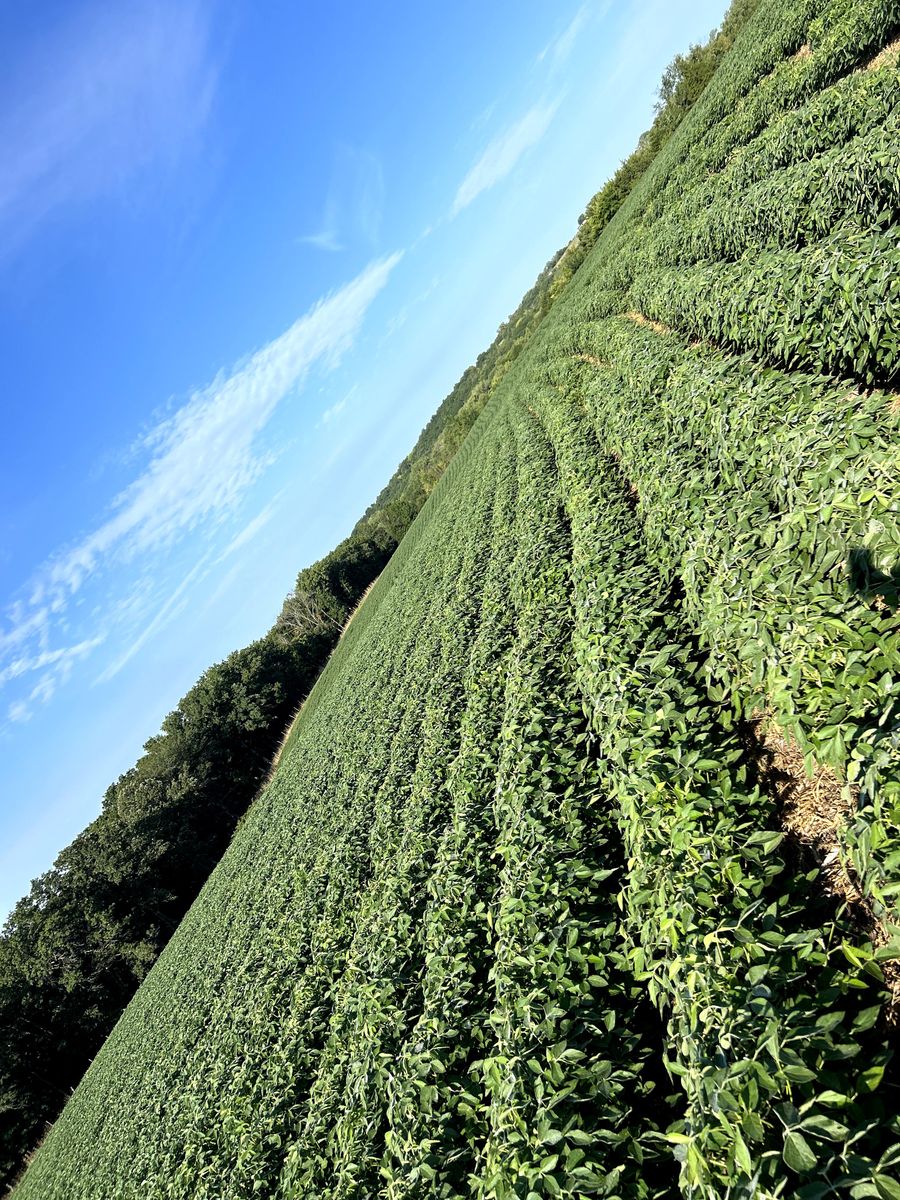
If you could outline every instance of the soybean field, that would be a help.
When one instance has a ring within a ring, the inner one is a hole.
[[[764,0],[701,97],[620,209],[494,393],[356,616],[305,705],[273,778],[14,1190],[16,1200],[514,1200],[636,1198],[900,1197],[900,474],[900,68],[897,0]]]

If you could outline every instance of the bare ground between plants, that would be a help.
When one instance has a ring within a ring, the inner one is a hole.
[[[748,752],[761,787],[776,801],[783,829],[796,842],[800,844],[818,865],[826,891],[845,904],[855,924],[868,935],[876,947],[886,944],[890,937],[841,855],[839,832],[858,802],[858,789],[850,785],[843,786],[830,768],[817,764],[810,776],[801,749],[775,722],[770,715],[758,712],[747,724],[745,737]],[[900,1027],[900,961],[888,961],[881,964],[889,997],[885,1007],[886,1021],[895,1029]]]
[[[623,315],[629,320],[641,326],[649,328],[660,335],[671,333],[673,329],[664,323],[654,320],[635,310],[631,310]]]
[[[900,36],[889,43],[864,65],[863,70],[868,71],[876,70],[886,65],[896,65],[898,58],[900,58]]]

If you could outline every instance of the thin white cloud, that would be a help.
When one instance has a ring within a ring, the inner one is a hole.
[[[508,176],[526,152],[544,136],[552,121],[559,104],[558,100],[549,104],[537,104],[527,111],[522,118],[493,140],[467,174],[458,188],[454,201],[451,215],[455,216],[474,201],[480,194],[494,186]]]
[[[549,42],[540,53],[537,59],[539,63],[546,61],[554,68],[560,67],[568,60],[588,22],[589,14],[587,5],[582,5],[577,11],[569,24],[563,32]]]
[[[206,555],[192,567],[167,598],[154,617],[121,655],[116,658],[97,676],[95,683],[106,683],[118,674],[157,632],[177,616],[184,608],[188,601],[187,593],[191,585],[207,574],[210,555]]]
[[[320,420],[320,424],[325,425],[329,423],[342,413],[346,407],[347,401],[345,397],[324,411]]]
[[[148,168],[172,165],[208,120],[219,73],[211,48],[209,14],[203,0],[137,0],[134,4],[79,8],[66,19],[43,30],[30,53],[26,51],[5,78],[0,98],[0,230],[6,253],[25,241],[48,216],[69,206],[116,196],[125,199],[138,174]]]
[[[406,324],[412,312],[419,310],[438,287],[441,281],[440,276],[434,276],[428,286],[417,296],[403,306],[388,319],[381,342],[383,344],[401,330]]]
[[[219,581],[210,595],[204,598],[202,612],[207,612],[215,607],[224,596],[228,594],[234,584],[241,575],[248,570],[248,563],[243,560],[238,560],[232,564]]]
[[[179,411],[162,422],[144,440],[152,460],[140,476],[116,499],[114,514],[93,533],[58,559],[48,571],[51,596],[63,590],[72,594],[108,555],[130,557],[169,543],[202,522],[231,512],[268,463],[258,447],[258,439],[279,404],[302,380],[316,361],[334,367],[353,342],[367,309],[386,283],[400,257],[399,253],[371,264],[356,279],[321,302],[276,339],[250,357],[243,365],[193,395]]]
[[[216,561],[220,563],[248,544],[269,524],[276,512],[283,494],[283,490],[275,497],[237,533],[218,557]]]
[[[29,701],[39,701],[44,704],[51,698],[59,684],[60,678],[60,674],[47,673],[42,676],[29,694]]]
[[[499,101],[495,99],[480,112],[471,122],[470,129],[476,132],[487,125],[496,110]]]
[[[328,186],[320,230],[301,236],[297,241],[330,252],[338,252],[346,248],[348,244],[358,244],[373,252],[377,248],[385,200],[385,184],[383,167],[380,158],[372,152],[353,146],[340,144],[335,149],[330,181]]]
[[[0,630],[0,685],[49,668],[60,681],[76,661],[91,651],[119,620],[127,625],[129,612],[146,605],[138,588],[124,599],[107,595],[89,619],[103,634],[94,637],[91,629],[79,644],[63,652],[51,648],[53,630],[65,627],[71,601],[87,582],[117,564],[135,564],[147,580],[154,578],[149,563],[201,525],[213,529],[226,522],[273,459],[262,437],[279,404],[300,386],[314,364],[334,368],[354,342],[369,307],[387,283],[401,253],[373,262],[349,283],[319,302],[280,336],[193,396],[142,439],[146,466],[114,502],[109,516],[84,538],[49,561],[30,590],[29,600],[9,606],[7,630]],[[208,571],[208,554],[185,577],[124,653],[102,672],[100,680],[112,678],[163,625],[172,619],[186,590]],[[226,554],[246,543],[272,515],[265,510],[234,538]]]
[[[325,459],[320,464],[319,468],[313,478],[317,480],[327,473],[331,468],[347,451],[354,442],[354,435],[348,435],[339,442]]]
[[[341,252],[344,248],[343,244],[339,241],[336,228],[327,228],[319,233],[301,236],[298,241],[303,244],[311,245],[315,248],[331,252]]]
[[[23,723],[31,718],[34,703],[46,703],[55,693],[58,688],[70,675],[76,663],[84,659],[104,640],[103,634],[69,646],[50,651],[45,650],[30,657],[21,657],[9,663],[0,673],[0,687],[21,676],[42,672],[41,676],[25,698],[17,698],[7,708],[7,719],[14,723]]]
[[[443,225],[448,218],[443,215],[425,226],[409,247],[410,254],[417,249],[424,242],[431,237],[434,232]]]
[[[358,390],[358,385],[354,385],[342,398],[323,411],[317,423],[317,429],[326,426],[334,421],[340,414],[344,412],[349,402]]]
[[[21,600],[11,605],[8,616],[9,622],[8,628],[0,632],[0,655],[30,640],[36,640],[42,645],[46,646],[50,615],[49,610],[41,605],[42,590],[32,595],[30,610]]]
[[[0,671],[0,686],[23,675],[32,673],[50,666],[61,667],[82,658],[102,642],[102,636],[90,639],[86,639],[70,647],[48,650],[32,655],[23,655],[11,661]]]

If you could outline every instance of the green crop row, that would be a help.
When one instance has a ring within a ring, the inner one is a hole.
[[[632,309],[701,338],[792,366],[804,365],[870,382],[892,380],[897,372],[894,220],[899,194],[895,170],[897,71],[888,66],[871,73],[847,74],[890,37],[900,20],[896,4],[862,5],[836,0],[812,23],[774,3],[763,8],[770,30],[749,53],[731,56],[618,216],[575,288],[575,310],[599,318]],[[788,44],[801,51],[772,67],[773,47],[782,46],[789,26]],[[797,148],[809,143],[815,129],[815,153],[799,155]]]
[[[631,289],[630,304],[647,316],[736,351],[749,350],[761,359],[847,377],[868,385],[894,382],[900,371],[900,275],[900,247],[895,230],[869,232],[850,222],[820,242],[798,251],[771,251],[758,254],[750,261],[696,266],[642,276]]]
[[[483,1166],[472,1195],[499,1200],[527,1195],[563,1197],[666,1194],[673,1176],[645,1135],[656,1127],[650,1099],[658,1085],[651,1066],[660,1056],[641,1019],[646,1002],[632,976],[618,934],[614,894],[607,881],[621,871],[621,855],[601,790],[572,666],[571,537],[555,471],[553,449],[533,415],[519,409],[520,519],[518,566],[513,582],[521,618],[507,678],[493,806],[499,879],[491,914],[493,945],[491,1026],[495,1044],[481,1066],[490,1106]]]
[[[670,206],[713,173],[721,172],[732,159],[770,130],[778,130],[782,120],[792,121],[809,101],[860,67],[900,31],[900,7],[895,0],[877,0],[864,4],[854,0],[832,0],[823,4],[770,0],[743,34],[743,38],[710,85],[663,159],[656,165],[649,186],[634,197],[634,207],[643,206],[647,222],[662,218]],[[862,95],[857,106],[864,109],[869,101]]]
[[[736,148],[729,156],[724,166],[699,188],[695,194],[734,194],[764,181],[771,173],[815,159],[819,156],[837,150],[854,139],[870,134],[895,113],[900,97],[900,88],[895,63],[886,63],[881,70],[855,70],[814,95],[798,108],[790,108],[765,127],[758,136]]]
[[[887,122],[815,157],[808,156],[748,186],[744,181],[726,189],[716,176],[705,186],[690,193],[689,201],[670,212],[643,242],[639,258],[628,265],[634,278],[650,270],[686,266],[702,261],[732,260],[762,251],[797,248],[821,239],[849,217],[864,228],[888,227],[896,220],[900,198],[900,172],[896,159],[898,113],[894,111]],[[900,95],[900,72],[881,72],[894,78],[895,102]]]
[[[793,1148],[809,1136],[820,1174],[862,1188],[892,1168],[896,1158],[892,1112],[881,1096],[868,1100],[868,1079],[849,1065],[855,1057],[883,1072],[886,1057],[865,1033],[877,1013],[878,989],[868,989],[830,944],[833,934],[821,910],[809,922],[806,879],[782,878],[783,864],[753,848],[777,844],[779,837],[763,833],[777,821],[769,798],[747,787],[745,755],[728,714],[710,702],[704,682],[704,660],[685,633],[679,600],[644,551],[628,492],[614,465],[598,474],[599,449],[575,411],[568,418],[555,394],[546,408],[570,475],[564,490],[571,504],[576,540],[576,593],[579,597],[579,676],[597,737],[601,780],[616,806],[630,870],[622,901],[634,972],[668,1016],[671,1063],[689,1097],[683,1123],[668,1132],[683,1157],[682,1182],[686,1192],[711,1198],[725,1194],[779,1195],[785,1184],[785,1167],[796,1169]],[[854,1124],[842,1130],[830,1111],[833,1091],[853,1110]],[[854,1136],[865,1127],[869,1141]]]
[[[896,740],[895,682],[900,650],[900,621],[891,600],[892,572],[900,556],[897,417],[883,393],[860,394],[820,377],[791,375],[687,343],[620,318],[594,327],[574,343],[604,352],[607,367],[587,367],[571,357],[564,371],[578,370],[604,448],[618,456],[628,477],[639,479],[644,532],[668,578],[681,579],[690,623],[711,655],[707,672],[716,695],[732,694],[743,716],[768,709],[813,760],[823,763],[861,791],[856,808],[839,832],[857,879],[885,918],[894,912],[900,845],[900,749]]]

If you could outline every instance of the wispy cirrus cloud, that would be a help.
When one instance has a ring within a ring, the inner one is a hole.
[[[242,527],[219,555],[216,562],[221,563],[254,540],[270,522],[275,515],[283,496],[281,491],[259,512]]]
[[[201,0],[128,0],[112,6],[72,6],[71,16],[48,27],[40,42],[8,71],[0,87],[0,232],[5,254],[17,248],[51,215],[67,207],[125,194],[145,168],[171,165],[207,122],[216,90],[219,66],[212,48],[209,5]]]
[[[385,183],[382,162],[376,154],[362,148],[340,143],[335,149],[331,176],[326,196],[320,229],[314,233],[303,235],[297,241],[325,251],[338,252],[346,248],[348,244],[361,244],[371,251],[377,248],[385,200]]]
[[[358,391],[358,384],[355,384],[344,396],[332,404],[322,412],[316,424],[316,428],[322,428],[327,426],[336,420],[346,409],[348,404]]]
[[[539,103],[530,108],[521,118],[492,140],[464,178],[457,191],[450,215],[454,217],[485,191],[493,187],[507,177],[526,153],[544,136],[552,121],[559,104],[558,100],[550,103]]]
[[[0,672],[0,685],[27,673],[32,673],[48,667],[73,662],[84,656],[101,643],[103,637],[95,637],[70,647],[53,650],[44,650],[37,653],[21,656],[7,663]]]
[[[564,65],[571,55],[590,18],[588,7],[585,3],[578,9],[570,22],[563,31],[549,42],[537,56],[538,63],[547,63],[554,69]],[[604,12],[608,7],[608,3],[604,8]]]
[[[48,568],[46,589],[55,599],[61,591],[73,593],[107,556],[130,557],[169,543],[202,522],[232,511],[269,462],[268,456],[258,445],[259,437],[280,402],[298,385],[315,362],[334,366],[352,343],[370,305],[386,283],[400,257],[399,253],[371,264],[355,280],[323,300],[287,330],[232,371],[191,396],[179,411],[156,426],[142,441],[151,459],[140,475],[114,502],[114,514],[81,542],[61,556]]]
[[[318,424],[321,426],[327,425],[339,417],[341,413],[345,410],[347,403],[347,398],[345,397],[332,405],[323,412]]]
[[[303,235],[298,239],[300,243],[309,245],[315,248],[334,253],[342,251],[344,247],[338,236],[337,221],[327,223],[319,233]]]
[[[152,618],[147,611],[146,595],[153,572],[147,566],[203,525],[208,540],[218,527],[232,521],[248,491],[274,459],[263,435],[278,406],[301,385],[314,364],[334,368],[354,342],[368,309],[386,284],[402,254],[397,253],[372,263],[348,284],[322,299],[282,334],[190,397],[178,410],[158,423],[140,442],[143,469],[112,503],[108,516],[75,544],[61,551],[44,566],[30,586],[27,600],[19,599],[7,609],[5,628],[0,628],[0,686],[42,671],[51,680],[42,687],[47,696],[74,665],[99,645],[117,619],[127,624],[136,612],[141,630],[136,640],[100,674],[99,681],[113,677],[176,612],[188,590],[209,572],[211,555],[200,560],[163,599]],[[73,645],[59,646],[70,630],[70,603],[89,581],[98,581],[113,565],[139,572],[140,578],[124,603],[110,592],[91,615],[96,628],[81,634]],[[265,509],[231,541],[217,561],[253,537],[272,514]],[[41,700],[40,690],[27,699]]]
[[[7,664],[0,673],[0,687],[15,678],[40,672],[39,677],[27,693],[8,704],[7,711],[8,721],[21,724],[31,718],[34,704],[48,702],[62,683],[68,678],[77,663],[85,658],[104,641],[103,634],[83,640],[71,646],[37,652]]]
[[[96,678],[95,683],[105,683],[114,678],[157,633],[183,610],[188,601],[188,593],[192,584],[205,575],[211,555],[204,555],[188,572],[166,598],[152,619],[144,625],[139,635],[132,640],[125,650],[110,662]]]

